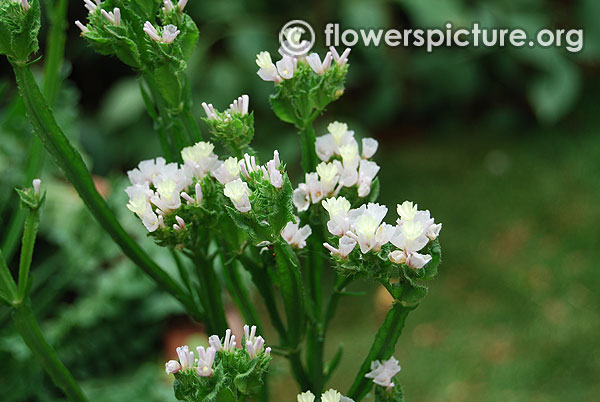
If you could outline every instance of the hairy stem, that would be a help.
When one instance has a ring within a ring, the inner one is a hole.
[[[29,282],[29,273],[32,260],[35,241],[39,225],[40,214],[38,209],[30,209],[26,218],[22,240],[19,270],[18,291],[19,300],[24,300],[26,295]]]
[[[178,299],[186,308],[191,315],[198,319],[202,318],[191,297],[171,276],[153,261],[125,231],[96,189],[92,178],[81,156],[70,143],[56,122],[53,114],[46,100],[42,94],[28,66],[18,65],[13,65],[18,86],[30,121],[36,133],[48,151],[73,185],[89,210],[101,226],[121,248],[124,253],[162,288]]]
[[[404,327],[405,321],[409,313],[417,307],[417,305],[411,306],[403,306],[400,302],[395,301],[386,315],[384,322],[377,332],[375,339],[368,354],[363,362],[347,395],[355,401],[360,401],[369,391],[373,384],[371,379],[364,377],[369,371],[372,360],[387,359],[393,354],[396,343]]]

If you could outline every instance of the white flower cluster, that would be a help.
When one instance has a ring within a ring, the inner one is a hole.
[[[281,235],[287,243],[291,246],[295,248],[301,249],[306,246],[306,239],[312,234],[312,230],[310,226],[306,225],[302,227],[299,226],[299,218],[295,216],[296,223],[292,222],[293,221],[288,222],[281,232]]]
[[[416,269],[423,268],[433,257],[418,253],[422,249],[439,235],[442,225],[434,223],[429,211],[418,211],[417,205],[409,201],[397,206],[398,216],[397,225],[393,226],[383,222],[388,211],[387,207],[374,203],[370,203],[351,210],[349,201],[343,197],[335,197],[321,201],[323,206],[329,214],[330,219],[327,223],[328,230],[332,235],[340,237],[338,249],[325,242],[324,246],[333,254],[345,258],[352,252],[357,244],[363,254],[370,251],[377,252],[381,250],[382,246],[390,242],[399,249],[389,253],[390,260],[397,264],[405,264]]]
[[[162,33],[159,32],[150,21],[146,21],[143,26],[143,31],[154,41],[166,44],[173,42],[180,33],[180,31],[175,25],[169,24],[162,28]],[[99,9],[102,16],[111,24],[117,26],[121,26],[122,25],[120,9],[116,7],[111,11],[107,11],[101,8],[101,0],[84,0],[84,5],[90,15]],[[171,0],[164,0],[164,6],[162,9],[165,14],[175,9],[175,7]],[[81,31],[83,35],[90,32],[90,28],[76,19],[75,24]],[[178,11],[182,12],[187,3],[188,0],[179,0],[177,6]],[[21,0],[23,4],[27,4],[27,0]]]
[[[224,168],[226,172],[222,171],[217,173],[216,178],[225,178],[225,181],[218,180],[224,185],[224,193],[232,202],[237,210],[243,213],[248,213],[251,209],[250,199],[251,191],[248,186],[247,182],[243,181],[242,176],[246,181],[251,180],[251,173],[262,172],[262,177],[275,187],[280,189],[283,185],[283,176],[280,170],[281,163],[279,157],[279,153],[275,149],[273,159],[268,162],[264,165],[257,165],[255,157],[245,154],[243,159],[238,162],[236,158],[228,158],[228,165]],[[238,164],[237,168],[234,168],[234,162]]]
[[[325,392],[321,395],[320,402],[353,402],[353,400],[340,394],[339,392],[333,389],[329,389],[329,390]],[[297,402],[315,402],[315,396],[311,391],[307,391],[298,395],[297,396]]]
[[[223,341],[216,335],[209,336],[209,347],[205,348],[202,346],[197,347],[198,358],[194,360],[194,354],[187,345],[182,346],[177,348],[178,361],[172,360],[166,362],[165,369],[167,374],[174,374],[182,370],[194,369],[199,376],[204,377],[209,377],[214,373],[213,365],[217,352],[222,351],[226,353],[236,353],[236,344],[235,337],[230,329],[227,329],[225,337]],[[246,344],[246,351],[250,359],[254,359],[263,353],[267,356],[270,355],[271,347],[264,348],[264,339],[260,336],[256,336],[256,326],[250,327],[246,324],[244,328]]]
[[[373,138],[362,138],[362,152],[359,152],[359,146],[354,136],[354,132],[348,129],[347,124],[335,121],[327,126],[328,133],[316,139],[316,155],[323,161],[316,167],[316,172],[306,173],[305,182],[299,184],[293,195],[293,201],[299,212],[307,210],[311,204],[315,204],[327,197],[336,196],[343,187],[357,187],[359,197],[366,197],[371,192],[371,185],[380,168],[375,162],[368,160],[376,153],[379,143]]]
[[[243,116],[248,114],[249,106],[249,96],[245,94],[237,98],[230,104],[229,109],[225,111],[225,118],[221,119],[215,110],[213,105],[202,102],[202,106],[209,120],[222,120],[227,121],[232,119],[231,116],[232,113],[237,113]]]
[[[390,359],[382,361],[376,360],[371,363],[371,371],[364,376],[367,378],[371,378],[375,384],[385,387],[387,390],[391,390],[395,385],[392,380],[397,373],[401,371],[401,367],[399,366],[398,361],[392,356]]]
[[[283,57],[278,61],[273,63],[270,53],[266,51],[262,51],[257,55],[256,62],[259,68],[257,72],[260,78],[266,81],[272,81],[276,84],[280,83],[284,80],[291,79],[298,67],[298,62],[306,62],[315,73],[322,76],[331,66],[333,60],[341,67],[347,64],[350,48],[346,49],[340,56],[334,47],[330,47],[330,51],[328,51],[322,62],[318,53],[312,53],[305,57],[296,57],[286,54],[283,49],[278,50]]]

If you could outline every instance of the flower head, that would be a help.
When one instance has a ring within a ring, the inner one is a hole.
[[[247,184],[240,179],[236,179],[224,185],[224,193],[232,202],[237,210],[243,213],[245,213],[251,210],[251,207],[249,197],[251,193],[249,188]]]
[[[392,381],[394,376],[401,371],[401,367],[399,365],[397,360],[392,356],[390,359],[382,361],[376,360],[371,363],[371,371],[364,376],[367,378],[371,378],[375,384],[391,389],[395,385]]]
[[[287,243],[296,248],[301,249],[306,246],[306,239],[312,234],[312,230],[310,226],[306,225],[302,227],[299,227],[299,223],[295,223],[290,221],[286,225],[281,232],[281,235]],[[295,219],[298,221],[298,218]]]
[[[330,68],[332,59],[332,55],[329,51],[321,63],[320,56],[316,53],[312,53],[305,58],[307,62],[313,71],[319,75],[322,75]]]
[[[198,375],[202,377],[210,377],[213,373],[212,367],[215,357],[216,353],[216,349],[211,346],[205,349],[203,346],[197,347],[198,359],[198,366],[196,369]]]

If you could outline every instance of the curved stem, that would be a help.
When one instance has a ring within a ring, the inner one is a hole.
[[[145,272],[156,281],[158,285],[178,299],[195,318],[202,319],[201,315],[195,306],[191,297],[170,275],[154,262],[128,234],[119,223],[107,204],[96,189],[92,178],[81,156],[70,143],[56,122],[53,114],[46,100],[40,91],[28,66],[13,65],[18,87],[24,102],[29,119],[36,133],[48,151],[73,185],[89,210],[101,226],[112,238],[129,258]]]
[[[63,391],[70,401],[75,402],[87,402],[88,400],[79,386],[69,371],[60,360],[56,352],[44,337],[42,332],[31,308],[25,303],[14,305],[12,316],[15,327],[29,348],[40,362],[54,383]]]
[[[242,282],[236,261],[235,260],[227,264],[223,260],[223,269],[224,277],[229,293],[239,309],[247,324],[252,325],[256,325],[259,333],[262,333],[262,326],[261,321],[246,288]]]
[[[195,257],[197,275],[201,287],[197,290],[206,313],[207,332],[210,334],[224,334],[228,327],[225,312],[221,291],[221,287],[213,266],[212,261],[205,258],[197,253]]]
[[[404,327],[405,321],[409,313],[417,307],[417,305],[411,306],[403,306],[400,302],[395,301],[386,315],[384,322],[377,332],[375,339],[368,354],[363,362],[347,395],[355,401],[360,401],[369,391],[373,384],[371,379],[365,378],[365,374],[369,372],[371,363],[373,360],[389,358],[393,353],[397,341]]]
[[[60,73],[63,63],[67,24],[66,19],[68,0],[58,0],[54,7],[48,1],[48,5],[50,16],[50,25],[48,33],[44,71],[44,79],[42,91],[48,100],[50,104],[54,104],[57,95],[62,81]],[[11,260],[16,249],[26,215],[25,211],[21,209],[17,209],[13,215],[8,225],[7,233],[2,245],[2,249],[6,256],[7,260]],[[34,178],[38,177],[44,161],[43,145],[37,137],[34,137],[31,143],[27,160],[27,165],[25,169],[25,182],[28,186]]]

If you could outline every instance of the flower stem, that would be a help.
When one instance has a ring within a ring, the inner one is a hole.
[[[50,27],[49,27],[44,70],[44,79],[42,91],[48,100],[50,104],[54,104],[57,95],[62,81],[60,72],[63,64],[65,43],[66,39],[66,19],[68,0],[57,0],[55,7],[50,7]],[[25,211],[21,209],[17,209],[9,222],[2,248],[8,261],[11,260],[16,249],[26,215]],[[34,178],[38,177],[44,161],[43,145],[36,136],[32,140],[27,159],[27,165],[25,169],[25,182],[28,186]]]
[[[18,291],[19,300],[23,300],[25,299],[29,283],[29,274],[33,253],[35,241],[39,225],[40,215],[39,208],[34,209],[29,209],[29,211],[25,223],[22,241],[19,270]]]
[[[223,302],[221,291],[221,287],[213,266],[212,261],[206,258],[200,253],[196,253],[196,271],[201,288],[197,290],[202,302],[206,316],[207,329],[209,334],[224,334],[228,327]]]
[[[316,137],[314,129],[312,125],[312,121],[306,121],[303,127],[300,128],[301,144],[301,164],[304,172],[314,172],[318,163],[318,159],[315,148]]]
[[[31,351],[41,363],[52,380],[65,394],[71,402],[83,402],[88,400],[83,392],[69,371],[60,360],[56,352],[49,343],[45,339],[33,312],[28,303],[20,303],[13,306],[12,316],[15,327]]]
[[[202,319],[201,315],[195,306],[191,297],[170,275],[154,262],[128,234],[119,223],[105,201],[96,189],[92,178],[81,156],[71,144],[58,125],[28,66],[14,64],[13,68],[19,89],[30,121],[36,133],[48,151],[73,185],[89,210],[101,226],[121,248],[124,253],[162,288],[171,294],[185,306],[189,313],[198,319]]]
[[[418,306],[405,306],[399,302],[395,301],[386,315],[384,322],[377,332],[375,339],[368,354],[363,362],[347,395],[355,401],[360,401],[369,391],[372,386],[372,381],[364,376],[370,369],[370,365],[373,360],[389,358],[393,353],[397,341],[402,331],[408,314]]]

